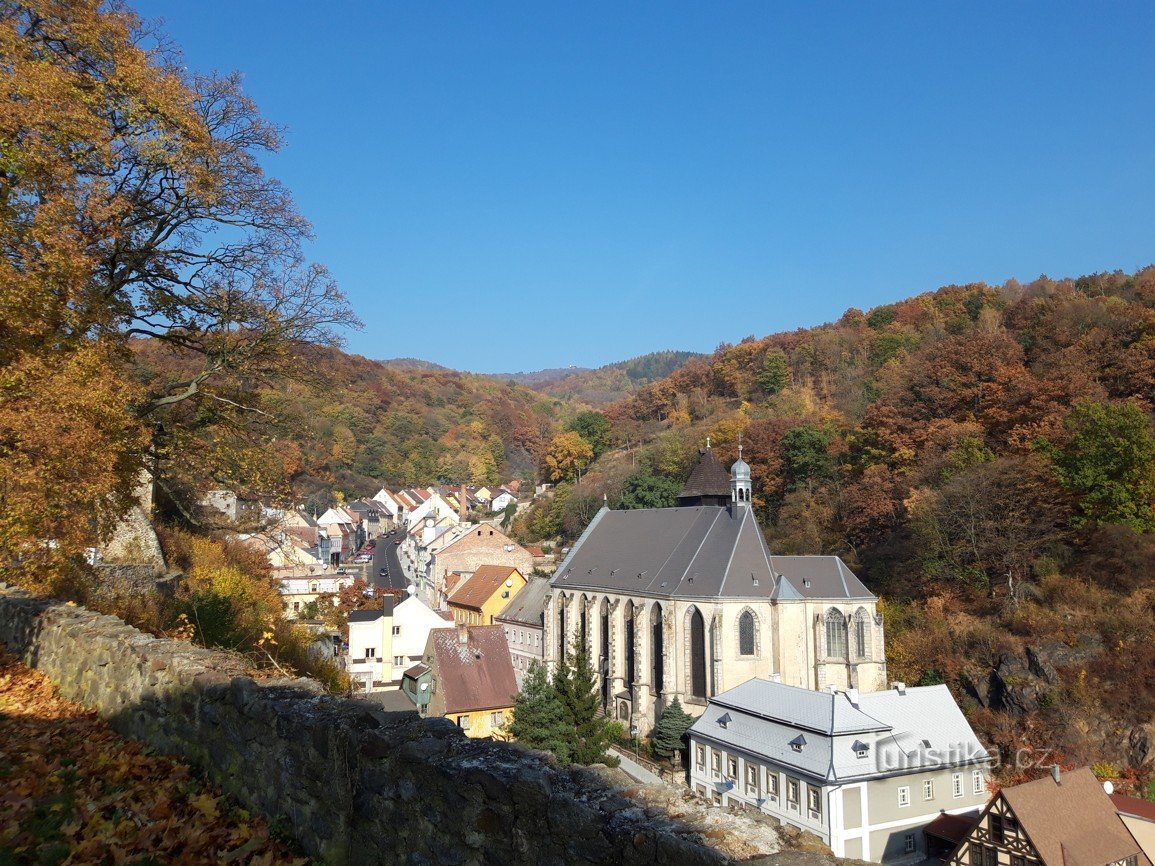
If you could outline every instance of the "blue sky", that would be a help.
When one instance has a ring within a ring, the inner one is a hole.
[[[595,366],[663,348],[710,351],[719,343],[832,321],[850,306],[864,309],[947,284],[1133,269],[1155,261],[1155,4],[1147,3],[528,3],[327,3],[262,0],[132,0],[146,18],[163,18],[191,70],[238,70],[266,117],[287,128],[287,147],[267,164],[289,187],[316,231],[310,254],[331,268],[367,326],[348,337],[348,350],[374,358],[415,356],[460,369],[492,373],[568,365]]]

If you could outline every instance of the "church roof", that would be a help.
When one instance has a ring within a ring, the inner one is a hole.
[[[727,500],[730,498],[730,476],[721,465],[711,448],[707,447],[701,454],[701,458],[692,471],[678,498],[708,496],[720,496]]]
[[[773,556],[750,509],[704,506],[610,511],[602,508],[549,581],[554,588],[599,590],[632,595],[689,598],[754,598],[788,600],[813,599],[874,599],[873,595],[837,557]]]

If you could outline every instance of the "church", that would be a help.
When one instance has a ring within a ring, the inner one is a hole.
[[[545,656],[552,664],[578,638],[587,646],[607,715],[648,734],[666,705],[677,696],[687,711],[698,716],[710,697],[756,677],[817,690],[832,687],[872,691],[887,687],[883,623],[875,597],[837,556],[777,556],[771,553],[751,508],[751,468],[740,457],[728,475],[708,444],[673,508],[600,510],[553,575],[544,618]]]

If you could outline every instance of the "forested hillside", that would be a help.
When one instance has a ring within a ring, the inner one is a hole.
[[[563,402],[497,379],[443,369],[397,367],[321,346],[297,346],[311,375],[302,379],[268,383],[245,395],[260,411],[258,426],[237,447],[249,449],[251,458],[276,461],[266,476],[279,478],[286,496],[289,483],[297,499],[315,498],[324,505],[334,489],[350,495],[372,493],[380,484],[497,483],[517,476],[533,481],[543,450],[568,410]],[[155,391],[188,375],[186,359],[157,342],[137,341],[134,345],[138,380]],[[254,494],[269,496],[270,490],[251,489],[251,472],[228,477],[229,462],[216,460],[219,485],[241,485]],[[172,461],[180,461],[180,453],[173,448]],[[189,479],[188,490],[199,487]]]
[[[1155,650],[1148,639],[1155,610],[1155,583],[1150,570],[1155,552],[1155,440],[1150,423],[1155,384],[1155,267],[1132,274],[1109,273],[1068,280],[1039,279],[1029,284],[952,286],[866,312],[850,309],[834,324],[725,345],[604,410],[617,447],[588,467],[580,486],[562,485],[553,501],[522,518],[527,536],[557,532],[573,538],[606,496],[622,507],[670,503],[706,435],[726,462],[736,457],[739,437],[754,477],[756,506],[776,552],[841,554],[886,602],[891,679],[950,683],[988,740],[1009,748],[1055,749],[1067,760],[1111,764],[1119,775],[1149,775],[1155,752]]]
[[[582,370],[558,379],[539,384],[531,383],[532,387],[557,396],[572,398],[591,405],[604,405],[626,397],[643,386],[668,376],[692,359],[702,357],[698,353],[682,351],[662,351],[651,353],[591,370]]]

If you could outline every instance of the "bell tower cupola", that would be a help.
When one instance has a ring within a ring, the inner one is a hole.
[[[751,495],[751,468],[742,458],[742,446],[739,440],[739,459],[732,465],[730,482],[732,506],[739,508],[749,508]]]

